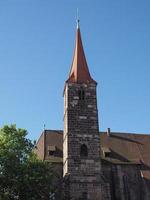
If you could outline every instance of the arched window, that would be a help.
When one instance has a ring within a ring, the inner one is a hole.
[[[88,155],[88,150],[86,145],[84,144],[82,144],[80,148],[80,156],[83,157],[87,157]]]

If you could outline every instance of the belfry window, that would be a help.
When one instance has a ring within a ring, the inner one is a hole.
[[[82,89],[78,91],[79,100],[84,100],[85,98],[85,91]]]
[[[86,145],[84,144],[82,144],[80,148],[80,155],[83,159],[84,158],[88,156],[88,149]]]

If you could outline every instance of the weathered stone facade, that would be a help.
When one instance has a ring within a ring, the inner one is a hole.
[[[110,163],[107,163],[103,161],[102,168],[102,173],[104,177],[109,183],[110,192],[111,200],[146,200],[150,199],[148,194],[149,193],[144,190],[146,189],[143,183],[144,180],[142,179],[140,171],[140,165],[132,164],[120,164],[114,165]]]
[[[64,119],[64,123],[63,150],[64,148],[63,164],[64,168],[63,172],[64,180],[66,175],[69,180],[66,185],[69,191],[70,199],[86,199],[101,200],[101,174],[100,151],[100,138],[98,126],[97,98],[96,97],[96,83],[84,84],[70,83],[66,83],[64,95],[65,107]],[[82,153],[82,147],[86,147],[85,148]]]

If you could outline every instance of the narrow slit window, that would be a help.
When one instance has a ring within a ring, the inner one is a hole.
[[[85,91],[83,90],[79,90],[78,92],[79,100],[84,100],[85,98]]]
[[[82,100],[86,99],[85,98],[85,93],[83,89],[82,91]]]
[[[80,101],[82,97],[81,91],[80,89],[78,93],[79,99]]]

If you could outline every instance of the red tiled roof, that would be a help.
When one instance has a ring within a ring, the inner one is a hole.
[[[106,160],[114,164],[143,164],[146,168],[142,170],[141,171],[144,177],[148,179],[150,179],[150,135],[140,134],[120,133],[113,132],[108,136],[106,132],[100,132],[100,142],[102,151],[107,149],[108,154],[110,151],[110,156],[106,157],[105,158],[102,154],[102,159]],[[59,130],[60,131],[54,130],[46,130],[45,133],[45,142],[42,142],[43,146],[45,143],[45,147],[41,148],[41,145],[40,147],[40,151],[46,150],[48,145],[54,145],[62,152],[63,152],[63,131]],[[49,159],[46,153],[44,153],[45,155],[45,159]],[[41,155],[44,152],[38,152],[37,150],[37,154]],[[37,144],[37,148],[38,147],[40,143],[40,139]],[[61,152],[60,157],[61,158],[62,158],[62,154]]]
[[[84,51],[82,43],[81,35],[79,26],[78,28],[77,26],[76,38],[76,42],[75,47],[73,60],[70,73],[67,82],[84,83],[92,83],[90,82],[96,83],[91,77],[88,67]]]
[[[108,135],[105,132],[101,133],[101,137],[100,144],[101,142],[101,147],[109,148],[112,153],[112,155],[116,155],[111,157],[105,158],[105,159],[113,163],[118,164],[141,164],[145,167],[142,169],[141,170],[141,174],[142,172],[144,178],[149,179],[150,179],[150,135],[148,134],[139,134],[119,133],[111,133],[110,136],[106,136]]]

